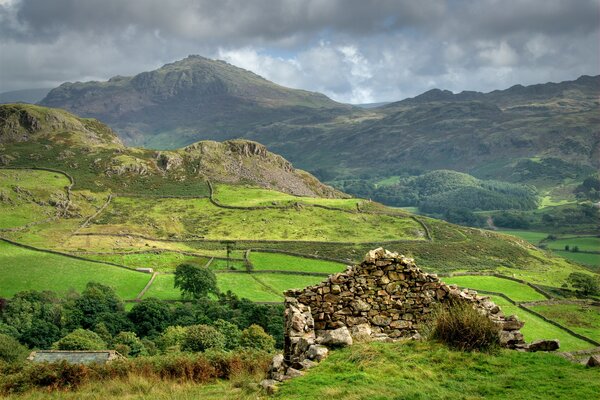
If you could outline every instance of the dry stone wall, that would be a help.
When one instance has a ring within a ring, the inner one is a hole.
[[[457,286],[444,284],[436,275],[423,272],[416,265],[413,259],[379,248],[369,252],[360,265],[349,267],[346,272],[332,275],[323,283],[300,290],[286,291],[285,330],[285,343],[283,356],[271,366],[270,377],[277,382],[300,374],[307,368],[327,355],[328,348],[350,345],[357,340],[371,340],[390,341],[402,338],[420,338],[419,325],[427,320],[435,304],[454,300],[468,302],[501,326],[500,341],[503,346],[510,348],[527,348],[519,329],[524,325],[515,316],[505,317],[500,308],[486,296],[480,296],[473,290],[460,290]]]

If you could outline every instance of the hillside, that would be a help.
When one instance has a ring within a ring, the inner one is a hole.
[[[81,116],[97,118],[113,127],[127,143],[162,149],[179,147],[204,139],[224,140],[243,136],[256,127],[286,121],[308,124],[324,120],[348,112],[352,107],[334,102],[322,94],[286,88],[275,84],[253,73],[218,60],[212,60],[197,56],[190,56],[185,59],[166,65],[154,71],[144,72],[132,77],[114,77],[105,82],[66,83],[51,91],[39,104],[46,106],[63,108]]]
[[[177,195],[207,195],[206,180],[234,183],[248,183],[296,195],[331,197],[339,197],[343,194],[322,184],[310,174],[296,169],[285,159],[268,151],[262,144],[244,140],[232,140],[221,143],[209,141],[198,142],[181,149],[170,151],[157,151],[125,147],[111,129],[96,120],[79,118],[63,110],[20,104],[0,105],[0,144],[3,150],[0,156],[0,165],[13,167],[34,166],[67,170],[75,177],[79,187],[96,192],[108,189],[119,192],[130,192],[151,193],[159,191],[164,194]]]

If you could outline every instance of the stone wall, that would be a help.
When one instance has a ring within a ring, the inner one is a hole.
[[[524,325],[515,316],[505,317],[500,308],[486,296],[479,296],[475,291],[458,289],[456,285],[447,285],[434,274],[425,273],[418,268],[413,259],[379,248],[369,252],[361,264],[348,268],[346,272],[332,275],[323,283],[300,290],[286,291],[285,330],[285,341],[284,354],[274,361],[270,374],[272,379],[281,380],[301,374],[314,363],[327,355],[328,348],[349,345],[358,340],[392,341],[402,338],[420,339],[419,325],[427,320],[436,303],[444,303],[452,300],[469,302],[478,310],[501,326],[500,337],[501,345],[510,348],[526,348],[523,336],[519,330]]]

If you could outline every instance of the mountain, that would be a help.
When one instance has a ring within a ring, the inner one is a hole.
[[[4,104],[22,102],[27,103],[34,104],[40,101],[47,95],[51,88],[36,88],[34,89],[29,89],[13,91],[4,92],[0,93],[0,104]]]
[[[599,94],[600,76],[583,76],[574,81],[513,87],[488,93],[468,91],[455,94],[446,90],[434,89],[413,98],[368,109],[337,103],[321,94],[285,88],[224,62],[191,55],[185,59],[133,77],[115,77],[106,82],[66,83],[51,91],[40,104],[67,109],[83,116],[97,118],[111,126],[125,142],[160,149],[181,147],[202,139],[224,140],[242,137],[263,143],[298,166],[311,171],[324,180],[330,181],[359,176],[366,179],[419,174],[433,170],[448,169],[468,173],[478,178],[533,184],[544,190],[568,180],[580,182],[600,166]]]
[[[253,73],[218,60],[212,60],[198,56],[191,56],[180,61],[165,65],[157,70],[141,73],[133,77],[114,77],[105,82],[66,83],[51,91],[39,104],[46,106],[63,108],[80,116],[97,118],[117,130],[126,143],[158,148],[173,148],[192,143],[200,139],[224,140],[245,136],[253,127],[287,121],[303,124],[325,121],[348,112],[353,106],[336,103],[322,94],[283,87],[268,81]]]
[[[63,110],[23,104],[0,105],[0,145],[2,149],[0,166],[30,166],[33,162],[37,167],[57,168],[72,171],[81,187],[94,191],[110,188],[118,192],[127,192],[133,189],[148,193],[159,192],[163,194],[194,194],[195,186],[203,189],[205,180],[233,183],[248,183],[296,195],[324,197],[345,197],[342,193],[321,183],[309,173],[295,169],[286,159],[270,152],[261,144],[245,140],[232,140],[223,142],[203,141],[172,151],[158,151],[126,147],[110,128],[94,119],[79,118]],[[182,193],[168,193],[175,188]]]

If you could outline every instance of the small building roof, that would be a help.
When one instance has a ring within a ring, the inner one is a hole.
[[[29,355],[28,360],[35,362],[56,362],[65,360],[70,363],[77,364],[87,364],[96,363],[103,364],[124,357],[115,350],[83,351],[49,350],[37,350],[39,351],[34,351]]]

